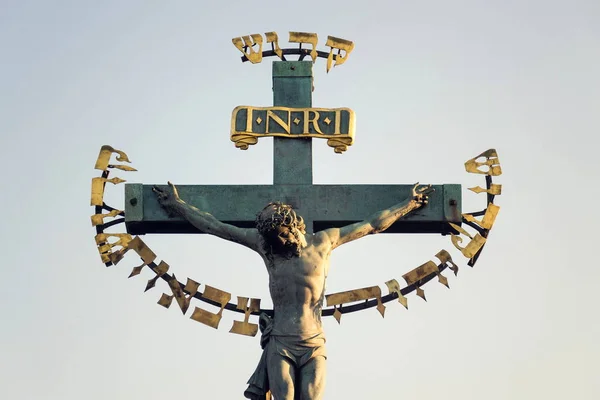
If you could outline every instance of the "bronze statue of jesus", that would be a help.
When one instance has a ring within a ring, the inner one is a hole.
[[[433,190],[430,185],[419,187],[418,183],[414,185],[411,196],[402,202],[382,211],[376,213],[362,221],[339,228],[330,228],[307,236],[303,220],[290,205],[279,203],[269,203],[256,217],[256,228],[241,228],[223,223],[210,214],[187,204],[179,197],[176,187],[169,181],[170,191],[154,187],[159,203],[171,216],[180,215],[201,231],[245,246],[257,252],[265,262],[269,277],[269,288],[274,310],[273,319],[265,315],[260,316],[262,356],[258,367],[248,382],[249,386],[243,395],[252,400],[268,399],[269,391],[276,400],[322,400],[325,383],[326,360],[325,341],[321,320],[321,314],[325,292],[325,283],[329,269],[329,257],[332,250],[341,245],[368,235],[384,231],[399,219],[427,204],[429,195]]]

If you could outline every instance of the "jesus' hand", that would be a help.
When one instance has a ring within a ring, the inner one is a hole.
[[[177,209],[180,205],[184,203],[179,197],[177,189],[169,180],[168,184],[170,189],[162,189],[155,185],[152,190],[156,194],[158,202],[161,206],[167,213],[169,217],[174,217],[178,215]]]
[[[429,194],[436,190],[430,185],[419,187],[419,183],[416,183],[412,190],[412,199],[420,206],[425,206],[428,202]]]

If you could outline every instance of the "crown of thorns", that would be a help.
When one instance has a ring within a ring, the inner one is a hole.
[[[281,226],[284,226],[292,228],[294,227],[304,231],[305,227],[302,217],[298,216],[290,205],[284,204],[280,202],[271,202],[262,211],[257,214],[256,221],[256,226],[259,232],[264,235],[272,231]],[[268,216],[263,212],[269,208],[273,209]]]

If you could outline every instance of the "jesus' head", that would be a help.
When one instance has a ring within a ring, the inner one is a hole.
[[[256,226],[259,232],[272,252],[289,258],[296,256],[300,256],[302,248],[306,247],[307,243],[305,238],[306,228],[302,218],[293,210],[292,206],[278,202],[274,202],[268,204],[261,212],[257,214],[256,222]]]

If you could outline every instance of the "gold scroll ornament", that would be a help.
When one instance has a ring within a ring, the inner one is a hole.
[[[258,324],[250,323],[249,320],[251,313],[260,311],[260,304],[261,300],[256,298],[250,299],[246,297],[242,297],[238,296],[237,309],[244,311],[244,321],[240,321],[234,320],[232,327],[229,332],[248,336],[255,336],[258,331]],[[250,305],[248,308],[248,303],[250,300]]]
[[[190,318],[198,322],[202,323],[215,329],[217,329],[221,319],[224,308],[231,298],[231,294],[216,288],[206,285],[202,297],[211,300],[220,304],[220,309],[218,313],[213,313],[198,307],[196,307],[191,317]]]
[[[382,302],[381,297],[381,289],[377,286],[369,287],[325,295],[327,306],[335,306],[333,317],[340,323],[342,314],[339,308],[335,307],[336,306],[340,306],[345,303],[348,303],[375,298],[377,301],[377,309],[383,318],[384,317],[385,311],[385,307]]]

